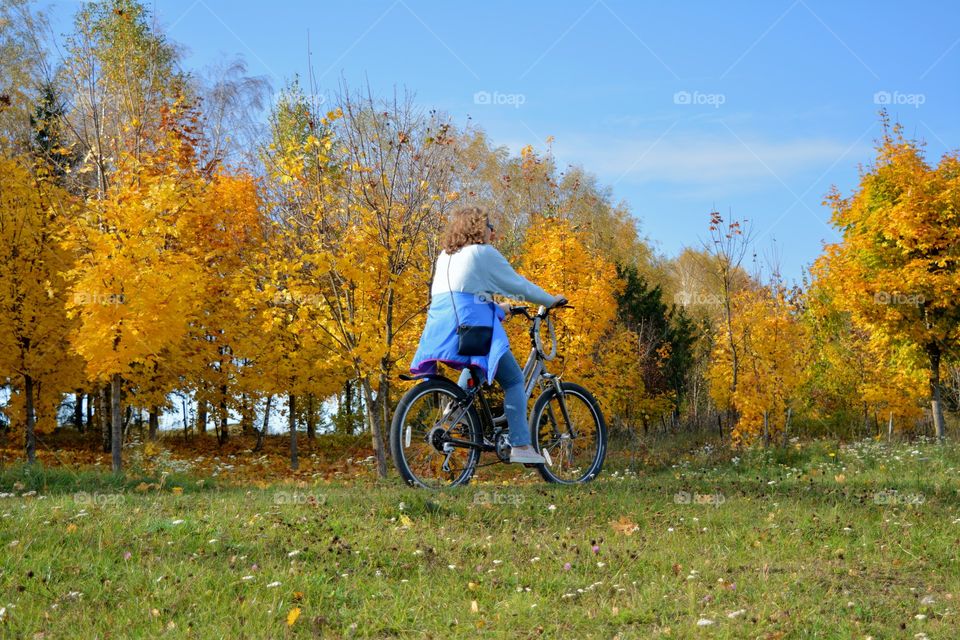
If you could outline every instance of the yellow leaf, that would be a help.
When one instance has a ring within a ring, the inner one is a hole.
[[[631,535],[640,528],[628,518],[626,516],[622,516],[618,521],[614,521],[610,523],[612,528],[619,533],[626,535]]]
[[[296,622],[299,617],[301,613],[301,609],[299,607],[295,607],[290,610],[287,616],[287,625],[292,626]]]

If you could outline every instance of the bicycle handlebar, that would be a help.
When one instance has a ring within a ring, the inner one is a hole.
[[[510,306],[511,314],[518,315],[522,315],[532,322],[531,331],[531,335],[534,346],[537,351],[544,360],[549,361],[553,360],[557,354],[557,341],[553,319],[550,314],[551,310],[566,308],[574,308],[570,305],[566,304],[553,307],[546,307],[541,305],[535,315],[531,316],[526,306]],[[542,320],[546,320],[548,333],[551,344],[551,350],[548,354],[544,348],[540,330],[542,325]]]

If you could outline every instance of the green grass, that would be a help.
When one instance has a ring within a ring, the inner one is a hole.
[[[160,489],[136,490],[143,480],[13,467],[0,472],[0,505],[0,607],[4,607],[1,637],[190,637],[205,638],[358,637],[453,637],[648,638],[877,638],[904,637],[955,638],[960,636],[960,499],[957,488],[960,447],[863,443],[845,447],[822,441],[801,446],[736,454],[702,447],[677,458],[676,464],[633,472],[609,471],[592,485],[569,488],[544,485],[519,468],[512,477],[524,483],[492,483],[487,469],[470,488],[438,494],[410,490],[396,483],[228,488],[167,477]],[[610,524],[622,519],[638,526],[629,536]],[[296,606],[303,612],[289,628],[286,615]]]

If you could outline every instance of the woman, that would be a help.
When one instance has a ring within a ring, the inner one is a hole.
[[[437,361],[462,371],[459,384],[465,388],[470,376],[468,366],[475,366],[484,371],[488,385],[495,379],[503,387],[511,448],[510,461],[514,463],[543,464],[546,460],[532,448],[527,420],[523,374],[509,347],[509,342],[502,325],[509,311],[509,304],[493,304],[492,293],[550,307],[563,305],[568,301],[562,296],[553,296],[516,273],[500,252],[490,244],[495,236],[495,229],[486,212],[479,207],[467,207],[457,211],[451,216],[442,239],[443,250],[437,260],[431,292],[431,302],[425,328],[410,370],[415,375],[435,373]],[[490,354],[482,356],[463,356],[458,353],[458,324],[494,326]]]

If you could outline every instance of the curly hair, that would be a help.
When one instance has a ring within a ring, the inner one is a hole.
[[[486,228],[489,223],[489,217],[486,211],[479,207],[474,206],[461,208],[452,213],[445,228],[441,243],[442,248],[449,254],[454,254],[468,244],[485,244],[485,238]]]

